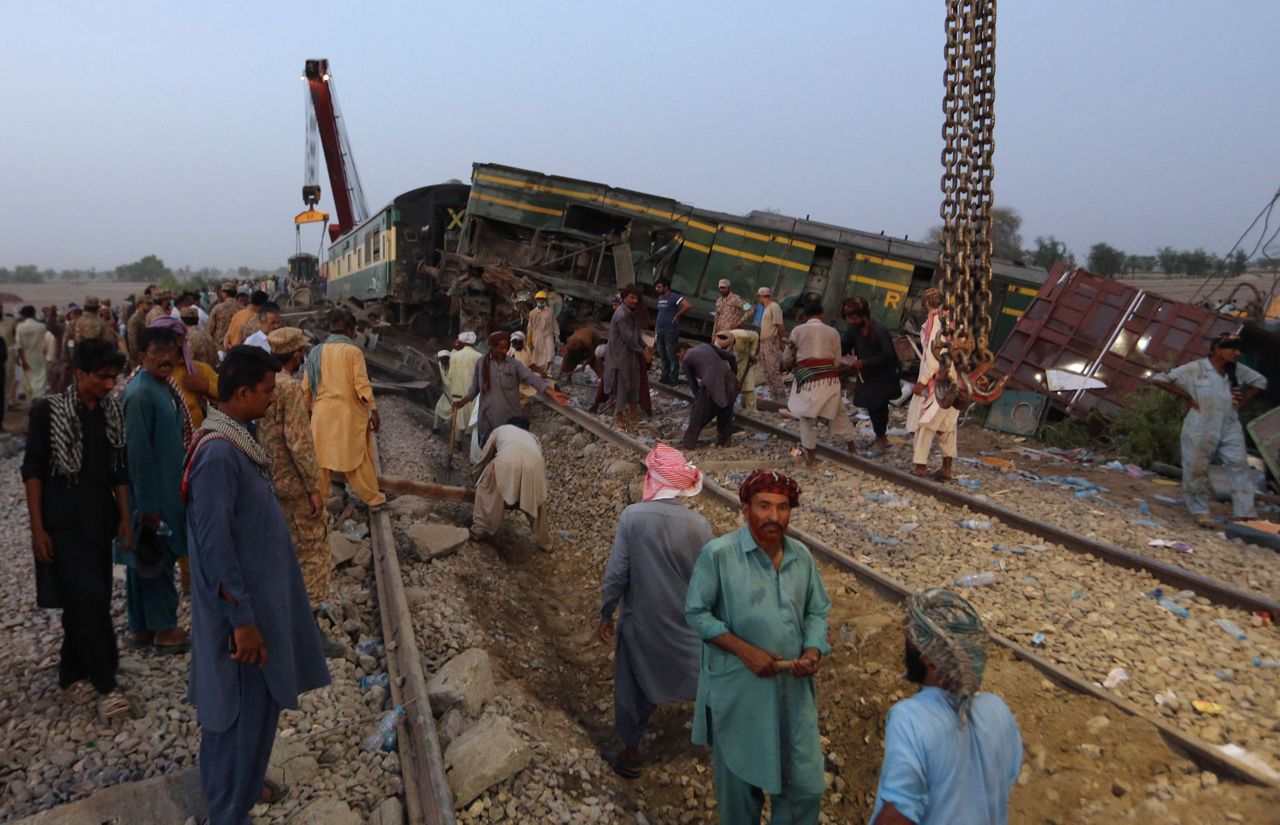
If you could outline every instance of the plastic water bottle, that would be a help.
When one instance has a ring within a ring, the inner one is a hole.
[[[1138,512],[1143,515],[1149,515],[1151,511],[1148,502],[1144,499],[1139,499],[1138,501],[1137,508]]]
[[[1222,630],[1230,636],[1239,641],[1243,641],[1247,640],[1247,636],[1244,630],[1234,622],[1228,619],[1219,618],[1214,621]]]
[[[1097,499],[1100,494],[1098,490],[1094,489],[1085,489],[1074,493],[1074,498],[1082,500],[1090,500]]]
[[[967,489],[976,490],[981,488],[981,482],[973,479],[959,479],[955,482],[960,486]]]
[[[956,585],[964,587],[980,587],[992,585],[996,582],[997,578],[994,572],[987,571],[982,573],[972,574],[960,578],[955,581]]]
[[[1151,595],[1161,607],[1184,619],[1189,617],[1189,611],[1177,602],[1170,598],[1163,595],[1161,590],[1157,588]]]
[[[958,523],[961,527],[969,530],[982,531],[994,529],[992,521],[977,519],[961,519]]]
[[[393,710],[389,711],[382,717],[376,730],[362,741],[362,750],[369,752],[378,750],[391,751],[396,747],[397,741],[396,728],[405,715],[403,706],[396,706]]]
[[[1280,669],[1280,659],[1275,659],[1256,657],[1252,660],[1252,666],[1273,669]]]
[[[886,537],[875,534],[869,534],[868,538],[872,543],[885,546],[897,546],[901,543],[898,539],[890,537]]]
[[[866,493],[864,496],[867,501],[875,503],[882,503],[892,501],[896,499],[896,495],[891,491],[885,490],[883,491],[874,491]]]
[[[384,672],[361,677],[358,681],[360,688],[364,690],[368,690],[377,687],[387,687],[389,684],[389,675]]]
[[[992,544],[992,550],[996,552],[1002,552],[1009,553],[1014,555],[1023,556],[1027,555],[1027,550],[1023,548],[1006,546],[998,544]]]
[[[377,656],[382,652],[383,643],[380,638],[372,638],[361,642],[356,645],[355,649],[358,655],[366,655]]]

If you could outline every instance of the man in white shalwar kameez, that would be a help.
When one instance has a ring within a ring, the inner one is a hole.
[[[805,322],[792,330],[787,347],[794,353],[794,383],[788,402],[788,410],[799,420],[801,445],[805,453],[806,466],[812,466],[816,461],[818,419],[826,420],[830,434],[845,441],[849,452],[855,452],[854,430],[842,406],[842,389],[836,364],[841,357],[841,342],[839,332],[824,322],[821,303],[814,301],[804,307]]]
[[[466,331],[459,334],[457,341],[461,346],[450,354],[449,366],[444,376],[444,390],[435,408],[436,423],[448,426],[452,413],[452,403],[466,395],[471,385],[477,363],[484,355],[473,348],[477,339],[476,332]],[[457,437],[461,439],[472,431],[473,425],[472,420],[472,408],[474,401],[460,408],[457,413],[456,424]]]
[[[598,636],[607,645],[615,632],[614,613],[620,600],[622,607],[616,630],[614,707],[616,735],[623,746],[622,752],[605,752],[603,756],[621,777],[639,777],[639,748],[656,705],[696,698],[702,640],[684,619],[684,604],[692,571],[701,549],[713,536],[707,519],[681,503],[681,499],[698,495],[702,488],[702,474],[680,451],[660,442],[644,459],[647,469],[641,502],[626,507],[621,514],[603,579]]]
[[[922,350],[920,370],[908,411],[907,430],[914,433],[913,459],[915,475],[927,475],[928,456],[932,445],[936,441],[942,456],[942,466],[934,476],[942,481],[952,478],[952,462],[957,453],[957,440],[956,435],[959,413],[955,408],[942,408],[938,403],[935,391],[940,364],[933,350],[933,345],[942,330],[942,293],[934,287],[925,291],[923,298],[929,313],[921,332]],[[953,382],[959,378],[952,366],[949,375]]]
[[[475,540],[488,540],[497,533],[506,509],[511,508],[524,512],[530,519],[535,540],[540,548],[550,548],[550,538],[547,485],[544,459],[539,442],[528,430],[528,418],[512,417],[507,424],[494,428],[484,445],[477,467],[481,472],[476,485],[471,534]]]
[[[535,295],[536,307],[529,312],[527,338],[532,360],[530,367],[537,367],[544,375],[549,371],[559,346],[559,328],[555,313],[555,308],[549,305],[547,292],[539,290]]]

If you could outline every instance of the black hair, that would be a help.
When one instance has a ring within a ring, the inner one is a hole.
[[[531,422],[527,417],[521,416],[514,416],[508,419],[507,424],[515,426],[526,431],[530,430]]]
[[[144,353],[154,344],[167,345],[177,345],[177,334],[168,328],[147,326],[142,329],[138,335],[137,346],[138,351]]]
[[[355,321],[354,315],[350,310],[343,307],[336,307],[329,312],[327,319],[327,326],[330,331],[337,329],[344,329],[350,325],[354,325]]]
[[[663,286],[670,289],[671,285],[671,279],[663,277],[659,279],[655,282],[655,285],[661,284]]]
[[[281,368],[281,363],[275,356],[258,347],[249,345],[238,345],[230,349],[226,354],[218,370],[218,383],[219,401],[224,403],[231,400],[236,390],[242,387],[254,388],[263,381],[268,373],[278,372]]]
[[[185,313],[185,312],[180,315],[180,319],[186,326],[191,327],[198,326],[199,322],[199,318],[198,313]]]
[[[74,364],[76,369],[88,373],[95,372],[105,368],[113,367],[118,370],[124,368],[126,361],[125,354],[116,346],[102,339],[91,338],[81,341],[75,348]]]
[[[904,645],[904,659],[905,677],[908,682],[922,685],[927,675],[927,667],[919,650],[914,647],[908,639]]]
[[[620,291],[620,297],[624,298],[630,295],[642,296],[642,292],[639,286],[635,284],[629,284],[622,287]]]
[[[34,318],[36,313],[35,307],[31,305],[25,305],[19,309],[19,316],[25,318]]]
[[[282,314],[280,306],[276,302],[268,301],[260,307],[258,314],[260,318],[268,314]]]
[[[803,303],[802,310],[804,314],[807,318],[820,316],[824,314],[823,306],[820,300],[816,299],[812,299]]]
[[[269,301],[270,296],[264,291],[257,290],[251,293],[250,303],[257,307],[261,307]]]

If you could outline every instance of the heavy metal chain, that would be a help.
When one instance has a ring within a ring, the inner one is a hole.
[[[990,228],[992,203],[996,0],[946,0],[945,84],[942,165],[942,248],[939,261],[943,293],[949,309],[950,356],[965,373],[993,361],[988,345],[991,323],[991,251]]]

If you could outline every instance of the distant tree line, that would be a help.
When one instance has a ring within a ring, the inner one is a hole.
[[[185,287],[202,287],[228,280],[272,277],[288,272],[285,267],[269,270],[253,269],[244,265],[234,269],[221,269],[206,267],[194,269],[188,266],[171,269],[156,255],[147,255],[136,261],[120,265],[111,270],[100,271],[95,268],[55,270],[34,265],[19,265],[12,268],[0,267],[0,284],[77,283],[110,282],[114,281],[151,283],[170,290]]]
[[[1129,254],[1104,242],[1099,242],[1090,247],[1085,264],[1087,269],[1106,277],[1121,277],[1138,273],[1161,272],[1170,277],[1203,277],[1209,275],[1242,275],[1251,267],[1280,272],[1280,257],[1264,256],[1251,260],[1244,250],[1238,249],[1229,257],[1218,256],[1203,249],[1181,250],[1170,247],[1161,247],[1152,255]],[[992,207],[990,234],[995,257],[1050,269],[1059,261],[1071,266],[1076,264],[1075,256],[1064,243],[1053,236],[1037,236],[1030,248],[1024,248],[1021,234],[1022,218],[1016,209],[1008,207]],[[928,233],[932,243],[940,243],[942,227],[935,227]]]

